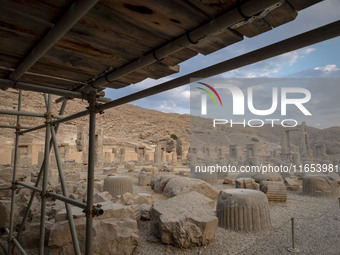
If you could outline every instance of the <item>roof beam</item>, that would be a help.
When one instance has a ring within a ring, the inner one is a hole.
[[[75,0],[71,6],[52,28],[49,31],[34,47],[26,56],[16,69],[10,74],[9,79],[16,81],[28,70],[58,41],[90,10],[99,0]]]
[[[87,99],[89,95],[79,92],[62,89],[50,87],[23,82],[16,82],[5,79],[0,79],[0,89],[14,88],[15,89],[22,89],[22,90],[38,92],[52,94],[62,96],[62,99],[74,99],[72,98]],[[109,98],[104,97],[106,92],[102,91],[98,93],[97,94],[97,101],[106,103],[110,101],[112,100]],[[57,104],[63,100],[56,100]]]

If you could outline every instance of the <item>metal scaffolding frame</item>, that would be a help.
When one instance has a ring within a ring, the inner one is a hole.
[[[156,94],[190,83],[190,77],[203,78],[208,77],[254,63],[291,51],[326,40],[336,37],[340,35],[340,20],[332,23],[296,36],[245,54],[161,84],[101,105],[97,104],[97,99],[98,95],[97,90],[93,88],[88,94],[60,89],[54,89],[42,86],[17,82],[11,87],[20,86],[17,112],[1,110],[0,113],[5,114],[17,115],[17,121],[15,126],[7,125],[0,125],[0,128],[10,128],[15,129],[14,159],[12,185],[9,187],[2,187],[1,190],[8,189],[12,189],[11,198],[10,227],[6,230],[9,237],[7,248],[4,243],[0,241],[0,247],[7,254],[12,254],[15,247],[23,254],[26,254],[19,241],[25,225],[29,211],[36,193],[40,193],[41,199],[40,240],[39,253],[44,255],[46,199],[49,197],[65,202],[66,211],[72,238],[75,254],[81,254],[81,251],[71,210],[70,205],[76,206],[83,209],[86,216],[86,241],[85,254],[90,255],[93,248],[92,244],[93,234],[92,224],[94,216],[98,216],[103,214],[103,210],[98,206],[93,205],[94,172],[95,160],[95,138],[96,114],[104,110],[118,106],[139,99]],[[87,190],[87,202],[83,203],[73,199],[69,198],[56,136],[60,124],[70,120],[76,119],[89,114],[89,144]],[[19,155],[19,139],[21,135],[37,130],[45,127],[45,146],[44,159],[34,186],[17,180],[17,174]],[[64,98],[58,115],[52,115],[52,94],[44,95],[46,106],[46,113],[42,114],[24,112],[21,110],[22,102],[22,90],[37,91],[37,87],[40,92],[51,93],[72,98],[87,98],[89,106],[86,110],[66,117],[63,116],[67,101],[68,100]],[[14,216],[15,194],[18,186],[33,190],[30,199],[21,223],[17,231],[14,231]],[[62,189],[62,195],[47,191],[47,180],[49,168],[49,158],[52,147],[54,148],[57,166]],[[20,126],[20,116],[45,117],[45,124],[36,127],[26,128]],[[8,87],[14,82],[1,79],[0,86]],[[16,76],[20,75],[23,71],[22,69]],[[41,189],[39,186],[42,178],[42,184]]]

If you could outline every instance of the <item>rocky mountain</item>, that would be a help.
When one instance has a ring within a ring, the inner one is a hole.
[[[193,129],[190,129],[190,124],[195,126],[195,131],[201,132],[199,136],[195,135],[195,139],[199,139],[198,143],[203,144],[209,142],[217,144],[244,144],[258,142],[262,142],[272,145],[269,147],[278,148],[281,141],[282,127],[278,126],[272,127],[268,125],[258,128],[241,127],[237,128],[231,128],[226,126],[214,131],[211,125],[211,120],[198,117],[191,117],[187,114],[165,113],[154,110],[145,109],[131,104],[127,104],[112,109],[106,110],[104,114],[98,114],[97,123],[97,130],[103,130],[105,138],[104,143],[118,144],[128,146],[133,146],[136,144],[141,144],[149,145],[154,144],[163,139],[169,138],[172,133],[185,142],[190,142],[190,134]],[[327,153],[333,155],[340,154],[340,127],[333,127],[325,129],[319,129],[311,127],[307,127],[310,143],[312,146],[318,144],[325,144],[327,149]],[[69,142],[74,143],[77,132],[77,126],[88,127],[88,116],[62,124],[60,130],[58,137],[62,142]],[[44,96],[40,93],[23,91],[23,100],[22,111],[30,111],[44,113],[46,110],[44,103]],[[4,91],[0,91],[0,109],[16,111],[17,106],[18,91],[11,89]],[[69,115],[86,109],[87,105],[87,101],[75,99],[69,101],[65,111],[65,115]],[[12,143],[14,138],[13,130],[9,129],[0,129],[0,145]],[[44,118],[22,117],[22,126],[28,126],[32,127],[44,123]],[[43,129],[24,135],[33,138],[34,143],[44,143],[44,129]],[[0,115],[0,125],[15,125],[17,117],[8,115]],[[298,132],[291,132],[291,139],[292,144],[298,145],[300,139]],[[58,113],[60,104],[53,103],[53,113]]]

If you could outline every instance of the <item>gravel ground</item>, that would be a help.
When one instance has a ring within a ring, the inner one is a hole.
[[[150,233],[150,221],[140,221],[139,226],[140,245],[134,250],[133,255],[189,255],[193,254],[214,255],[270,255],[293,254],[286,250],[291,247],[291,217],[295,217],[296,248],[301,249],[299,254],[306,255],[340,255],[340,203],[337,198],[318,198],[301,195],[301,192],[296,192],[288,191],[287,203],[270,203],[270,208],[272,227],[271,231],[253,233],[253,232],[246,233],[231,231],[218,227],[215,236],[215,241],[204,247],[196,247],[189,249],[180,249],[171,245],[166,245],[162,243]],[[151,193],[155,201],[166,199],[162,194],[155,193],[150,187],[143,187],[138,185],[138,171],[135,173],[128,173],[122,170],[121,175],[128,175],[133,177],[134,187],[134,193]],[[222,180],[214,187],[218,190],[235,188],[234,186],[222,184]],[[33,255],[38,253],[38,249],[32,249],[27,251],[27,255]]]
[[[231,231],[218,227],[215,237],[215,241],[204,247],[197,247],[189,249],[180,249],[170,245],[165,245],[150,234],[150,226],[149,221],[142,221],[140,224],[140,244],[133,253],[133,255],[174,254],[184,255],[191,254],[236,255],[260,254],[263,255],[292,254],[286,250],[291,247],[291,217],[295,217],[296,248],[301,249],[299,254],[332,255],[340,255],[340,208],[338,198],[316,198],[301,195],[301,192],[296,192],[288,191],[287,203],[270,203],[270,209],[272,224],[272,228],[270,231],[253,233],[252,232],[246,233]],[[162,195],[156,194],[148,187],[135,186],[137,190],[134,192],[147,192],[152,193],[156,202],[159,199],[164,199]],[[227,185],[223,185],[221,182],[215,186],[218,190],[233,188],[233,186]]]

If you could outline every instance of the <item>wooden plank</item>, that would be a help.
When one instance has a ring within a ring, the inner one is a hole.
[[[9,68],[16,68],[19,63],[20,63],[21,60],[22,59],[11,55],[6,55],[8,54],[1,53],[0,56],[0,66],[6,67]]]
[[[33,84],[42,85],[48,87],[52,87],[64,89],[68,89],[72,87],[75,84],[72,82],[62,81],[49,78],[42,77],[38,77],[25,74],[18,81],[31,83]]]
[[[179,0],[167,1],[151,0],[147,1],[131,0],[103,0],[102,3],[106,5],[117,13],[118,17],[124,17],[128,19],[133,23],[147,30],[164,38],[170,39],[181,35],[203,23],[208,21],[207,17],[200,12],[195,8],[193,8],[184,1]]]
[[[0,26],[3,31],[8,31],[16,34],[23,37],[33,38],[37,40],[41,38],[42,35],[47,32],[49,28],[50,27],[45,24],[43,24],[34,20],[31,20],[24,16],[20,16],[9,12],[2,8],[0,8],[0,15],[1,19],[0,22]]]
[[[38,74],[48,75],[62,78],[74,80],[79,82],[83,82],[93,77],[93,76],[87,73],[82,72],[62,66],[57,66],[51,65],[48,63],[37,62],[29,71]]]
[[[238,32],[250,38],[260,34],[268,31],[272,29],[271,27],[264,19],[260,18],[256,18],[256,19],[251,22],[252,23],[247,23],[235,29]]]
[[[70,51],[60,50],[53,47],[48,53],[41,58],[39,62],[42,63],[47,63],[51,65],[54,65],[58,67],[65,67],[79,72],[86,73],[90,75],[94,76],[100,73],[108,68],[108,66],[103,64],[99,58],[95,58],[87,56],[85,59],[83,55]]]
[[[169,66],[160,62],[157,62],[141,69],[141,71],[145,71],[148,77],[155,79],[157,79],[179,72],[179,66],[177,65],[173,66]]]
[[[107,83],[107,87],[117,89],[125,87],[131,84],[122,81],[116,80],[114,81],[113,81],[108,84]]]
[[[11,72],[9,71],[5,71],[7,70],[0,69],[0,78],[5,79],[9,76]]]
[[[131,22],[131,20],[122,18],[116,15],[116,12],[104,5],[100,2],[92,8],[86,15],[81,22],[81,24],[76,24],[74,29],[79,30],[78,25],[97,24],[101,25],[96,27],[99,31],[112,36],[110,37],[114,37],[118,35],[128,39],[136,44],[141,44],[150,47],[154,48],[164,44],[168,42],[168,40],[157,35],[147,30],[142,28],[136,24]],[[88,29],[86,27],[81,30]],[[111,38],[112,41],[115,38]]]
[[[46,0],[31,0],[27,1],[17,0],[1,0],[1,7],[8,9],[16,10],[26,15],[30,15],[37,19],[41,19],[43,24],[43,21],[47,21],[51,23],[55,23],[60,16],[62,11],[65,11],[72,2],[72,0],[52,0],[54,1]]]
[[[137,83],[143,80],[143,79],[138,78],[137,76],[131,75],[127,75],[123,77],[121,77],[115,81],[118,81],[126,84],[126,86],[129,85]]]
[[[160,62],[156,62],[156,63],[150,65],[118,79],[110,83],[108,86],[112,88],[120,88],[133,84],[140,82],[147,78],[158,79],[171,74],[179,72],[179,66],[168,66]]]
[[[220,15],[221,14],[229,11],[237,6],[237,0],[189,0],[189,2],[196,6],[198,8],[202,11],[210,17],[208,18],[213,18]],[[243,0],[242,0],[241,3],[245,1]]]
[[[243,40],[243,36],[239,33],[230,29],[229,29],[224,32],[223,33],[209,38],[201,41],[197,44],[196,45],[192,45],[190,48],[204,55],[206,55],[216,51],[223,48],[227,46]]]
[[[98,27],[98,24],[87,24],[81,27],[78,25],[71,30],[61,41],[56,44],[54,48],[65,49],[63,50],[71,49],[74,51],[84,55],[84,57],[88,55],[100,57],[102,61],[109,61],[105,64],[118,67],[131,61],[152,50],[151,48],[125,37],[123,35],[113,32],[109,32]]]
[[[288,3],[295,9],[299,11],[308,7],[317,3],[321,2],[321,0],[287,0]]]
[[[167,65],[172,66],[176,65],[180,63],[197,55],[198,54],[197,52],[193,50],[188,48],[184,48],[169,56],[164,58],[161,62]]]
[[[10,31],[7,31],[3,30],[0,26],[0,57],[2,54],[6,55],[10,55],[14,57],[23,58],[27,53],[35,44],[35,40],[31,38],[25,38],[23,41],[23,37],[18,35],[17,34]]]
[[[295,19],[298,13],[293,7],[286,2],[283,5],[267,14],[264,18],[264,20],[274,28],[291,21]]]

